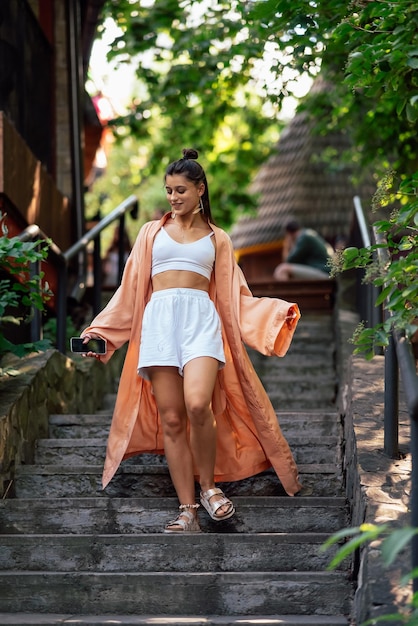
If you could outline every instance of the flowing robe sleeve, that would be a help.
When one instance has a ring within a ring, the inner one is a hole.
[[[105,362],[111,357],[114,351],[128,342],[128,347],[122,371],[111,425],[107,445],[107,449],[102,482],[104,488],[110,481],[123,459],[142,451],[150,451],[162,453],[162,438],[157,409],[150,383],[137,375],[143,313],[146,305],[151,296],[151,255],[153,239],[161,226],[162,222],[154,221],[146,224],[141,228],[125,267],[120,286],[105,308],[100,312],[82,334],[92,331],[108,341],[108,353],[100,359]],[[140,416],[143,411],[144,419]]]
[[[267,355],[284,356],[290,344],[300,316],[299,309],[295,303],[289,303],[283,300],[265,297],[259,298],[252,296],[241,270],[235,261],[232,245],[228,236],[222,230],[214,228],[216,239],[217,253],[215,273],[211,285],[211,294],[221,318],[227,364],[220,374],[223,390],[226,397],[225,408],[221,418],[217,418],[219,424],[225,416],[235,431],[239,433],[240,439],[234,451],[238,459],[244,450],[252,450],[252,456],[260,467],[261,457],[257,455],[262,450],[267,465],[274,468],[288,494],[293,495],[301,489],[297,468],[288,444],[281,431],[276,413],[252,365],[244,345],[245,344]],[[233,458],[233,451],[229,445],[227,453]],[[292,319],[286,320],[289,313],[293,315]],[[228,466],[228,459],[224,458],[224,464]]]

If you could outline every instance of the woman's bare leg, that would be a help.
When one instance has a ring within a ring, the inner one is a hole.
[[[187,363],[184,368],[184,396],[187,412],[190,422],[190,443],[194,460],[199,473],[201,490],[206,491],[215,487],[214,474],[216,455],[216,424],[211,405],[213,392],[216,380],[219,365],[216,359],[208,357],[198,357]],[[218,509],[219,518],[228,511],[228,506],[226,505]],[[213,495],[215,500],[222,496]]]
[[[164,445],[165,453],[171,478],[179,500],[180,504],[195,504],[195,486],[193,464],[193,459],[188,439],[187,426],[188,422],[183,391],[183,380],[176,367],[151,367],[149,371],[149,375],[161,420],[163,429]]]

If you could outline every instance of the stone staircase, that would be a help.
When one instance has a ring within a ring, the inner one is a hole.
[[[328,535],[348,525],[346,502],[343,491],[341,463],[342,428],[334,403],[336,391],[335,344],[331,314],[302,318],[291,349],[283,360],[249,353],[277,410],[282,428],[298,462],[303,490],[296,498],[287,497],[274,473],[270,471],[242,481],[220,484],[233,499],[238,513],[223,523],[214,522],[200,509],[202,535],[178,536],[162,534],[163,525],[177,513],[177,502],[163,457],[144,455],[125,461],[105,491],[101,490],[100,481],[113,398],[107,397],[107,406],[96,415],[51,415],[49,438],[38,440],[35,465],[18,468],[14,497],[0,502],[0,625],[101,624],[194,626],[231,625],[348,626],[351,604],[350,563],[344,563],[338,571],[325,570],[334,552],[319,550]]]

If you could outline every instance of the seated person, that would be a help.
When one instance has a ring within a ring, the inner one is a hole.
[[[295,220],[290,220],[285,227],[285,236],[283,252],[283,262],[276,267],[274,271],[274,278],[278,281],[301,280],[315,280],[328,278],[331,268],[329,264],[333,252],[331,246],[314,230],[301,228],[300,224]]]

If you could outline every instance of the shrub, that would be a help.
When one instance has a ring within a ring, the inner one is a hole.
[[[2,272],[2,276],[8,276],[0,279],[0,357],[9,352],[21,357],[31,352],[44,350],[50,347],[50,342],[43,340],[27,343],[16,344],[8,340],[5,335],[5,327],[10,324],[18,326],[29,323],[32,318],[34,309],[44,312],[45,304],[52,294],[47,283],[42,284],[44,273],[40,272],[35,275],[30,275],[30,264],[43,261],[47,257],[50,240],[23,242],[17,237],[9,238],[7,227],[5,223],[5,214],[0,211],[0,226],[1,230],[0,245],[0,265]]]
[[[387,347],[392,329],[404,334],[411,342],[418,331],[418,201],[418,173],[403,181],[396,194],[390,193],[394,175],[391,173],[382,180],[373,200],[373,209],[376,210],[396,204],[397,208],[392,210],[386,219],[381,219],[373,223],[379,240],[369,248],[350,247],[340,252],[335,261],[332,273],[355,268],[365,269],[364,282],[372,283],[381,290],[375,302],[375,306],[382,305],[385,312],[384,320],[371,328],[367,328],[367,320],[361,322],[354,335],[353,341],[356,346],[355,353],[363,353],[368,360],[373,357],[378,346]]]

